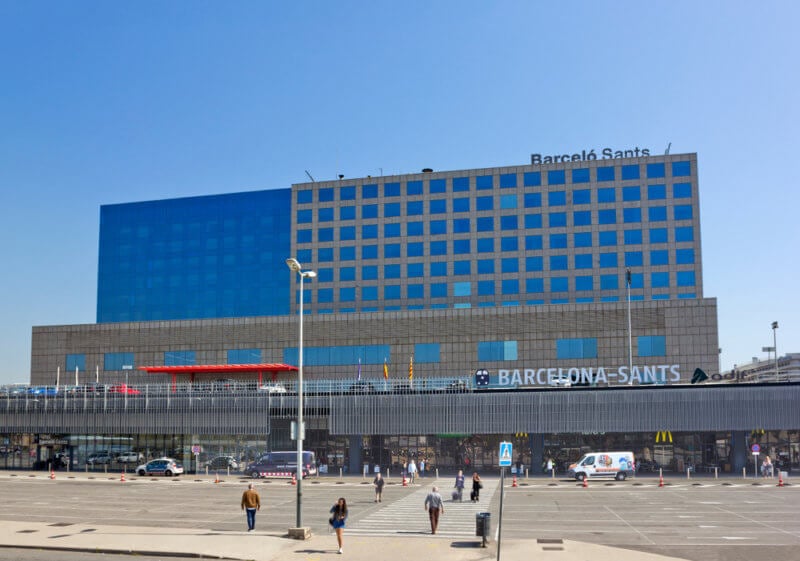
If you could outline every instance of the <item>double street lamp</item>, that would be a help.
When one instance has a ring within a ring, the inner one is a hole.
[[[303,469],[303,444],[304,436],[303,413],[303,349],[304,279],[317,277],[316,271],[307,270],[303,271],[300,263],[294,258],[290,258],[285,261],[288,267],[299,275],[300,281],[299,304],[299,322],[298,367],[298,384],[297,388],[298,400],[296,435],[297,441],[296,482],[297,491],[296,510],[296,528],[302,528],[302,491]]]
[[[776,382],[780,381],[779,378],[778,359],[776,339],[776,333],[778,326],[778,321],[773,321],[771,325],[773,332],[773,347],[775,363],[775,380]]]

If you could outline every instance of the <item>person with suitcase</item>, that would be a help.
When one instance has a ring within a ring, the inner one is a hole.
[[[462,470],[459,470],[457,475],[455,479],[455,489],[453,492],[453,501],[463,502],[463,492],[465,483],[465,479]]]

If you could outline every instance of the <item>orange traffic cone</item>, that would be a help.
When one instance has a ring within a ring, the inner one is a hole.
[[[219,485],[220,481],[218,473],[216,473],[214,483]]]
[[[779,472],[779,481],[777,485],[779,487],[784,487],[784,483],[782,477],[782,472]]]
[[[402,485],[403,487],[407,487],[408,486],[408,482],[405,473],[403,476]]]
[[[512,487],[516,487],[518,486],[517,481],[517,479],[516,475],[514,475],[512,481]]]
[[[294,485],[298,484],[297,483],[296,474],[293,473],[292,476],[291,484]]]
[[[53,469],[51,469],[49,477],[51,480],[55,480],[56,478],[55,473]]]
[[[660,474],[659,483],[659,487],[664,487],[664,483],[663,474],[664,473]]]
[[[125,473],[123,472],[121,473],[120,482],[126,482],[126,480]]]
[[[582,483],[583,488],[588,488],[588,476],[584,475],[583,478],[583,485]]]

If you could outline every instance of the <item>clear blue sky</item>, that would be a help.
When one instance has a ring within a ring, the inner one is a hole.
[[[722,368],[747,362],[772,342],[771,321],[779,320],[778,352],[800,351],[800,301],[795,292],[799,266],[797,157],[799,150],[798,70],[800,2],[505,2],[449,1],[359,2],[49,2],[0,0],[0,195],[3,274],[0,281],[0,383],[29,380],[31,326],[88,323],[95,321],[99,206],[103,204],[284,187],[306,180],[305,169],[319,180],[370,175],[525,164],[532,153],[557,154],[587,149],[647,147],[654,153],[698,152],[705,296],[718,298]]]

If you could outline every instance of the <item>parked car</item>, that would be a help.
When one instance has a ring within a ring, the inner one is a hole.
[[[143,454],[131,451],[119,453],[116,458],[116,462],[121,463],[136,463],[140,462],[144,459]]]
[[[232,470],[239,470],[239,462],[232,456],[218,456],[206,462],[206,468],[214,470],[225,470],[229,468]]]
[[[54,396],[58,395],[58,388],[54,386],[36,386],[28,389],[28,394],[36,396]]]
[[[109,464],[113,461],[113,457],[109,451],[99,451],[89,455],[86,460],[86,464],[91,466]]]
[[[115,393],[131,395],[140,395],[141,391],[131,387],[125,384],[120,384],[108,387],[108,393]]]
[[[160,459],[155,459],[145,464],[139,465],[136,469],[137,474],[141,476],[163,475],[167,477],[176,476],[184,473],[184,469],[182,465],[172,458],[158,458]]]
[[[280,451],[278,452],[270,452],[265,454],[247,466],[245,473],[248,477],[255,478],[282,478],[291,477],[291,473],[296,473],[297,469],[297,451]],[[315,453],[310,451],[302,451],[302,463],[303,461],[302,474],[303,478],[317,474],[316,461]]]
[[[258,387],[258,392],[263,392],[271,394],[283,394],[288,393],[286,389],[283,385],[279,384],[264,384]]]

